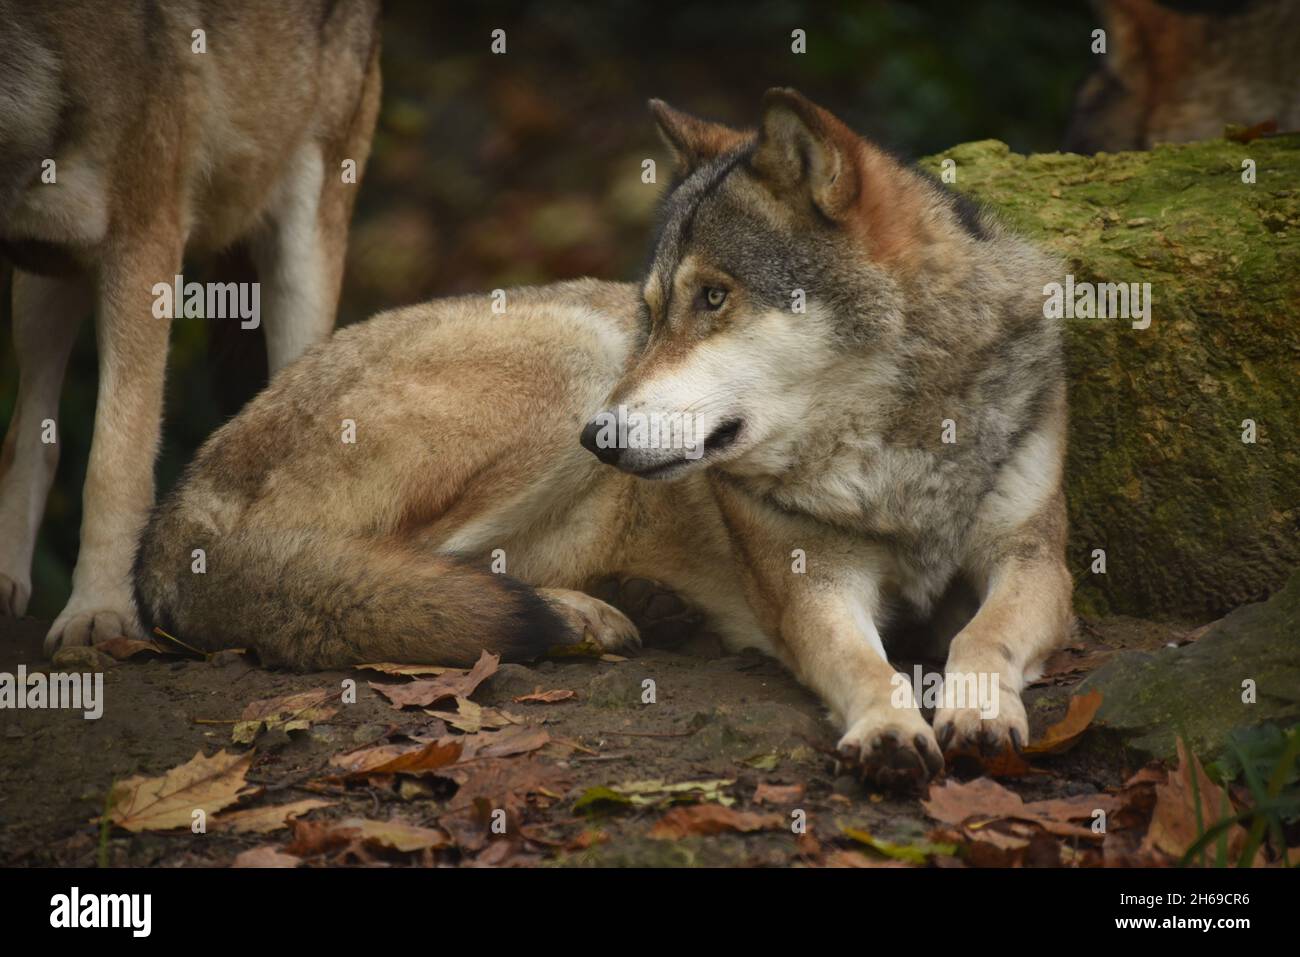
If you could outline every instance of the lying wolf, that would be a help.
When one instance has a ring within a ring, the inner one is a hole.
[[[731,648],[756,647],[776,656],[822,697],[843,732],[839,749],[877,783],[898,784],[938,772],[945,747],[1005,748],[1027,740],[1026,714],[1018,696],[1028,673],[1066,635],[1071,612],[1062,476],[1066,413],[1059,326],[1044,316],[1040,291],[1055,271],[1051,260],[892,159],[792,90],[768,92],[758,133],[743,133],[651,104],[678,164],[647,277],[640,287],[588,280],[440,301],[381,314],[309,352],[210,440],[147,526],[136,564],[137,604],[152,623],[207,649],[251,645],[265,662],[314,670],[376,660],[468,664],[484,649],[521,659],[589,633],[610,650],[636,645],[636,629],[622,613],[577,589],[613,571],[663,581],[704,614]],[[995,716],[971,703],[937,709],[933,732],[887,661],[880,630],[892,614],[933,618],[966,588],[979,608],[949,644],[947,672],[992,677],[1001,695]],[[656,419],[692,427],[650,430],[639,425]]]

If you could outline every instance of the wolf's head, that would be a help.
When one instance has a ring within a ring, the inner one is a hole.
[[[862,371],[862,362],[901,334],[906,281],[951,245],[972,238],[952,200],[922,176],[902,166],[795,91],[774,88],[765,95],[760,130],[748,133],[693,118],[652,100],[651,109],[676,162],[675,186],[663,201],[660,230],[642,292],[650,331],[645,348],[581,438],[584,445],[603,461],[645,478],[677,478],[695,469],[727,462],[729,471],[766,473],[781,472],[783,461],[844,391],[833,384]]]

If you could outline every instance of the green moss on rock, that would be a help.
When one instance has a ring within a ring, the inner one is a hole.
[[[1270,600],[1241,607],[1218,622],[1199,640],[1183,647],[1163,649],[1155,653],[1124,651],[1088,677],[1079,688],[1079,694],[1099,689],[1104,699],[1096,719],[1098,727],[1113,733],[1135,759],[1174,757],[1176,736],[1184,736],[1194,751],[1206,760],[1221,756],[1231,731],[1271,723],[1285,728],[1300,720],[1300,570]],[[1254,694],[1245,694],[1248,681]]]
[[[960,145],[920,164],[938,174],[943,159],[956,161],[956,188],[990,207],[1009,224],[1057,253],[1078,282],[1151,283],[1151,327],[1138,331],[1127,319],[1066,320],[1072,411],[1067,484],[1072,524],[1070,558],[1079,584],[1075,602],[1082,612],[1211,616],[1269,594],[1300,564],[1300,445],[1296,399],[1300,354],[1300,135],[1239,144],[1223,141],[1159,147],[1147,153],[1017,155],[995,140]],[[1091,552],[1106,550],[1107,574],[1092,574]],[[1245,419],[1256,422],[1256,444],[1241,441]],[[1256,163],[1256,183],[1242,182],[1242,162]]]

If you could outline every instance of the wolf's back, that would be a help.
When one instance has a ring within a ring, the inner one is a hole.
[[[279,529],[242,526],[217,535],[210,521],[195,519],[174,497],[156,509],[141,539],[133,574],[138,612],[146,630],[156,626],[187,643],[208,651],[239,647],[254,649],[265,664],[308,670],[339,668],[367,662],[386,661],[461,666],[472,665],[484,648],[514,661],[538,656],[551,647],[571,641],[567,625],[537,592],[523,582],[400,542],[336,534],[326,529]]]

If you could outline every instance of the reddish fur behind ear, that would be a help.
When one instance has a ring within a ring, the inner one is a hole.
[[[925,219],[928,206],[924,187],[910,171],[903,168],[889,156],[870,144],[860,140],[860,159],[864,184],[858,198],[856,216],[862,228],[873,259],[879,262],[908,261],[926,241],[928,231]]]
[[[871,145],[832,114],[791,89],[772,89],[764,96],[764,116],[752,167],[776,194],[802,191],[824,216],[859,234],[874,260],[883,262],[904,259],[920,245],[923,236],[924,194],[918,181],[884,152]]]

